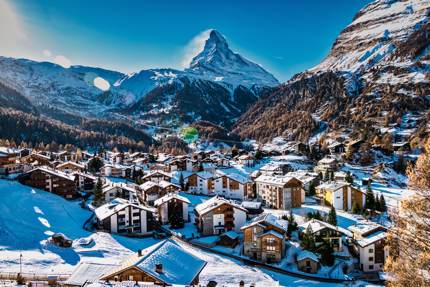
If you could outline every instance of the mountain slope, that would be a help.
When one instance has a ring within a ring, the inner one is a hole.
[[[322,126],[328,125],[328,129],[349,128],[354,132],[364,132],[369,136],[389,131],[406,139],[418,129],[411,130],[406,134],[397,133],[405,117],[412,114],[418,121],[415,126],[425,126],[426,116],[429,108],[430,82],[429,74],[430,70],[430,36],[429,13],[430,2],[422,0],[394,1],[379,0],[372,3],[362,9],[355,17],[352,24],[343,30],[334,44],[328,56],[318,65],[312,69],[296,75],[288,82],[274,89],[272,93],[263,98],[252,107],[238,120],[234,130],[243,137],[252,137],[264,141],[282,135],[292,139],[307,140]]]
[[[219,32],[212,30],[209,34],[204,48],[192,61],[189,68],[182,71],[173,69],[150,69],[128,74],[97,68],[81,66],[73,66],[66,68],[47,62],[37,62],[29,60],[0,57],[0,83],[26,97],[31,104],[36,107],[41,114],[71,124],[78,124],[81,117],[107,119],[129,118],[149,120],[161,123],[169,123],[174,122],[180,125],[202,119],[229,126],[233,120],[242,114],[250,104],[254,103],[266,88],[277,85],[278,81],[269,73],[258,65],[233,52],[228,46],[227,41]],[[172,112],[166,117],[168,111]]]

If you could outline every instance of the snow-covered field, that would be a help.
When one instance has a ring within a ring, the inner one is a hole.
[[[33,189],[13,181],[0,180],[0,271],[5,272],[19,272],[19,256],[23,254],[23,272],[50,274],[70,274],[79,261],[117,262],[134,251],[151,245],[157,241],[153,238],[137,239],[116,236],[105,233],[90,233],[82,228],[83,224],[92,214],[88,211],[80,208],[79,203],[75,201],[68,201],[62,198],[44,191]],[[254,283],[258,286],[343,286],[338,284],[331,284],[305,280],[247,266],[234,260],[202,251],[190,246],[183,247],[208,262],[201,275],[201,283],[204,284],[211,280],[216,280],[220,285],[231,286],[238,286],[239,281],[244,280],[247,284]],[[60,232],[74,240],[73,247],[68,249],[56,247],[46,241],[53,232]],[[78,240],[82,238],[91,238],[95,241],[87,246],[80,246]]]

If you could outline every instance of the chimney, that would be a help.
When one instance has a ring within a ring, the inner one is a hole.
[[[156,264],[155,269],[156,272],[160,274],[163,273],[163,267],[161,263],[157,263],[159,264]]]
[[[142,249],[140,249],[136,252],[138,252],[138,257],[141,257],[142,255]]]

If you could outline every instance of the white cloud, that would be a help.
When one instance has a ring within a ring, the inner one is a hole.
[[[108,81],[107,81],[101,77],[97,77],[93,79],[94,86],[103,91],[106,91],[110,89],[110,85]]]
[[[27,38],[22,22],[19,16],[15,11],[12,4],[6,0],[0,0],[0,37],[1,41],[0,48],[1,55],[16,56],[19,52],[17,48],[22,46],[25,42]]]
[[[206,41],[209,37],[209,35],[212,30],[213,29],[210,29],[203,31],[194,37],[186,46],[184,50],[184,55],[181,62],[181,66],[184,68],[188,68],[190,63],[195,56],[203,50]]]
[[[49,50],[46,49],[42,51],[43,55],[47,58],[50,58],[52,56],[52,52]]]
[[[65,68],[69,68],[72,64],[72,62],[66,57],[62,55],[58,55],[54,57],[53,62]]]

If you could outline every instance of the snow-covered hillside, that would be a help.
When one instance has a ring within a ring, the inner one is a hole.
[[[394,59],[390,57],[395,51],[399,44],[407,40],[411,35],[422,27],[425,23],[429,21],[429,1],[425,0],[409,0],[405,1],[379,0],[370,4],[361,10],[356,16],[352,23],[345,28],[339,36],[334,44],[331,52],[327,58],[310,71],[321,71],[331,70],[356,72],[360,69],[368,69],[372,66],[402,61],[401,57]]]
[[[145,109],[125,109],[134,105],[153,92],[165,95],[173,84],[175,88],[175,94],[170,94],[177,104],[183,108],[178,112],[182,115],[190,104],[177,95],[185,84],[191,87],[199,93],[194,93],[194,97],[202,101],[202,111],[210,110],[210,101],[202,99],[211,93],[206,89],[226,90],[229,100],[217,99],[219,107],[223,110],[231,109],[235,111],[227,114],[227,120],[237,117],[250,102],[254,102],[259,95],[258,91],[263,87],[274,86],[279,83],[273,76],[258,65],[233,52],[229,47],[224,37],[218,32],[214,30],[209,33],[204,49],[192,61],[189,68],[184,70],[166,69],[150,69],[128,74],[97,68],[81,66],[72,66],[67,68],[48,62],[39,62],[23,59],[0,57],[0,83],[15,90],[29,99],[34,106],[39,107],[41,112],[51,117],[50,111],[60,111],[73,115],[112,118],[117,116],[114,111],[130,111],[134,114],[141,114],[149,111]],[[248,95],[237,100],[234,96],[236,88],[241,90],[245,89]],[[149,101],[145,101],[145,106],[151,106],[159,104],[159,97],[151,96]],[[209,119],[203,114],[196,114],[192,119]],[[217,122],[225,122],[224,118]]]
[[[139,249],[145,248],[157,242],[154,238],[128,238],[101,232],[91,233],[83,229],[84,222],[90,217],[91,213],[81,208],[78,202],[68,201],[58,196],[22,185],[14,181],[0,180],[0,268],[1,272],[18,272],[20,254],[22,254],[22,269],[24,273],[58,274],[70,274],[80,261],[89,262],[117,263]],[[241,280],[256,283],[256,286],[288,286],[298,287],[311,285],[318,287],[328,286],[333,287],[341,285],[315,282],[249,267],[231,259],[199,250],[193,247],[183,245],[185,249],[208,263],[200,275],[201,284],[206,284],[213,279],[223,286],[237,286]],[[59,248],[48,242],[48,238],[55,232],[60,232],[74,240],[72,248]],[[85,245],[90,239],[94,240],[91,244]]]

